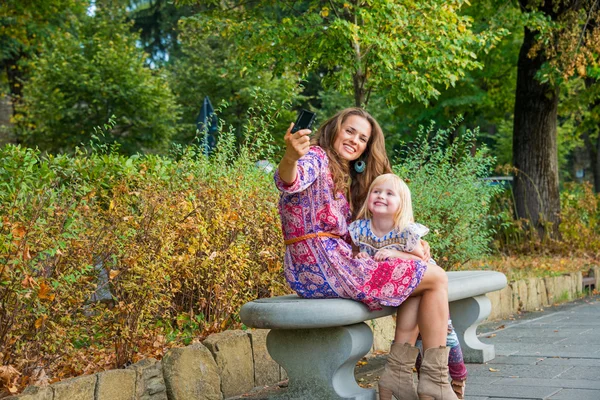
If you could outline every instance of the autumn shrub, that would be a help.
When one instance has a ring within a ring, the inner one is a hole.
[[[508,189],[494,198],[490,212],[490,221],[495,226],[493,247],[496,252],[505,255],[515,255],[524,254],[550,256],[587,258],[591,260],[597,259],[600,254],[600,215],[598,194],[594,193],[592,186],[588,183],[566,182],[560,190],[561,214],[559,229],[559,234],[555,239],[548,236],[540,237],[536,230],[532,228],[527,219],[516,218],[512,188]]]
[[[572,182],[565,184],[561,193],[561,222],[559,227],[563,245],[562,252],[578,252],[597,258],[600,254],[600,220],[599,199],[598,194],[594,193],[592,185],[588,183],[579,184]]]
[[[446,129],[437,129],[433,124],[426,128],[421,127],[415,142],[404,147],[393,170],[406,181],[411,189],[415,220],[429,227],[431,232],[424,238],[430,243],[432,255],[441,266],[447,269],[453,269],[472,259],[480,258],[488,252],[493,230],[488,223],[489,216],[488,211],[493,197],[500,189],[485,183],[482,178],[489,175],[493,161],[486,147],[476,145],[476,132],[468,130],[460,133],[455,129],[458,120]]]
[[[197,146],[180,149],[168,157],[150,155],[125,157],[105,146],[96,151],[68,156],[43,155],[38,151],[13,145],[0,149],[0,216],[0,358],[2,365],[12,365],[22,373],[21,386],[31,383],[33,371],[43,368],[50,380],[127,364],[144,355],[162,356],[165,346],[180,345],[213,332],[241,326],[237,313],[242,304],[255,298],[287,293],[281,271],[283,246],[276,207],[277,195],[270,175],[255,167],[254,160],[267,156],[262,136],[270,121],[258,118],[247,130],[248,143],[240,149],[236,148],[233,131],[223,128],[218,149],[208,157]],[[92,296],[100,284],[111,290],[112,298],[104,302],[92,302]],[[104,283],[98,278],[102,268],[109,280]]]

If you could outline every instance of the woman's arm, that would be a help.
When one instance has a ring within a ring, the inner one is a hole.
[[[297,174],[297,161],[309,151],[310,145],[310,139],[308,135],[312,132],[308,129],[304,129],[294,133],[290,133],[294,125],[292,122],[289,127],[284,137],[286,148],[285,154],[280,162],[278,169],[280,179],[286,184],[291,185],[296,180]]]

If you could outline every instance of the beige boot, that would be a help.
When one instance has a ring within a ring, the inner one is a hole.
[[[448,359],[450,347],[441,346],[437,348],[432,348],[425,350],[422,364],[420,370],[420,374],[418,388],[418,392],[419,400],[458,400],[449,382],[448,373]]]
[[[463,400],[465,397],[466,378],[465,380],[451,380],[451,385],[456,395],[459,400]]]
[[[392,345],[385,369],[379,381],[379,400],[392,400],[392,395],[398,400],[418,400],[417,394],[413,379],[413,370],[419,349],[406,343],[405,344],[395,343]]]

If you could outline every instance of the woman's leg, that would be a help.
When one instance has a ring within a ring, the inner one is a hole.
[[[385,368],[379,382],[379,396],[380,400],[391,400],[393,395],[396,399],[409,400],[419,400],[413,378],[413,368],[415,364],[415,360],[418,354],[418,350],[414,345],[418,334],[417,317],[419,307],[420,297],[412,297],[405,300],[398,308],[397,312],[395,336]]]
[[[448,279],[445,271],[437,265],[430,263],[420,283],[413,293],[412,297],[420,296],[420,301],[418,305],[417,320],[423,343],[424,350],[446,345],[446,338],[447,334],[449,310],[448,301]]]
[[[397,308],[396,324],[394,342],[402,344],[407,343],[414,346],[416,340],[419,332],[417,319],[421,297],[409,297]]]

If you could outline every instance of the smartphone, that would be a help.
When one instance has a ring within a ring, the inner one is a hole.
[[[311,129],[316,117],[316,113],[306,110],[302,109],[299,113],[297,118],[291,131],[292,134],[302,129]]]

